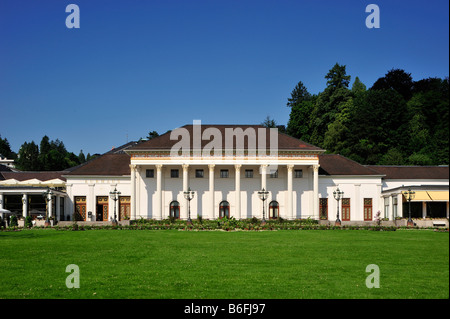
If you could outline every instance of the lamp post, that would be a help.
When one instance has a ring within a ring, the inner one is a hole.
[[[51,189],[50,188],[46,188],[48,189],[42,193],[43,198],[44,197],[46,204],[46,215],[45,226],[49,226],[50,225],[48,213],[49,207],[50,204],[51,206],[52,197],[53,193]]]
[[[407,222],[407,226],[410,227],[414,226],[414,222],[412,221],[411,214],[411,200],[415,198],[415,192],[410,190],[412,189],[410,188],[408,188],[408,190],[404,192],[404,194],[409,204],[409,216]]]
[[[119,197],[121,193],[119,190],[118,192],[116,188],[114,190],[110,192],[110,197],[113,201],[114,199],[114,216],[113,225],[117,225],[116,210],[116,203],[118,199],[118,195]]]
[[[264,203],[265,201],[268,197],[269,192],[264,189],[264,188],[260,191],[258,191],[258,195],[259,197],[263,202],[263,217],[261,223],[261,225],[264,225],[266,223],[265,216],[265,205]]]
[[[339,218],[339,202],[343,196],[343,194],[345,193],[338,188],[333,192],[333,195],[337,202],[337,218],[335,222],[335,226],[340,226],[341,224],[341,220]]]
[[[191,191],[190,186],[187,192],[186,190],[184,193],[184,197],[188,200],[188,216],[187,223],[188,225],[192,224],[190,208],[190,201],[193,199],[194,195],[194,191]]]

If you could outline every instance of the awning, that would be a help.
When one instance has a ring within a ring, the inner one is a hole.
[[[447,191],[427,191],[428,195],[430,196],[433,201],[449,201],[449,192]]]
[[[421,202],[440,201],[449,201],[449,192],[447,191],[415,191],[414,198],[410,201],[415,202]],[[407,197],[406,192],[402,192],[403,194],[404,201],[407,201]]]

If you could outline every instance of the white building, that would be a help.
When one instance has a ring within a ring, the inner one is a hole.
[[[263,189],[268,191],[264,209],[265,217],[290,219],[309,218],[335,221],[338,207],[333,193],[338,187],[343,193],[343,197],[339,202],[340,219],[344,222],[357,222],[372,221],[377,210],[382,211],[382,217],[392,220],[398,217],[406,217],[404,191],[411,187],[417,194],[413,204],[414,217],[449,217],[449,186],[448,167],[403,167],[365,166],[337,154],[324,154],[324,150],[284,134],[273,131],[257,125],[188,125],[148,141],[128,143],[74,169],[61,173],[65,186],[64,206],[56,211],[56,217],[61,220],[78,219],[88,221],[109,221],[113,218],[115,209],[118,220],[147,218],[164,219],[170,216],[187,220],[190,206],[191,218],[216,219],[225,216],[240,218],[263,217],[263,202],[257,194]],[[13,172],[0,182],[0,202],[8,192]],[[115,189],[121,193],[116,203],[109,195]],[[190,202],[183,195],[189,188],[195,193]],[[419,214],[416,206],[421,204]]]

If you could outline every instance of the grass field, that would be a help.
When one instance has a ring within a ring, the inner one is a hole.
[[[251,298],[291,299],[310,298],[449,298],[449,234],[424,230],[372,231],[360,230],[333,230],[241,232],[206,231],[201,232],[169,230],[165,231],[113,230],[59,231],[52,229],[37,229],[12,232],[0,232],[0,298],[178,298],[246,299]],[[70,264],[76,264],[80,271],[80,288],[66,288],[66,266]],[[376,264],[380,271],[380,288],[366,288],[366,266],[370,264]]]

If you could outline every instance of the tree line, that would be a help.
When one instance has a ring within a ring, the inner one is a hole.
[[[318,94],[310,94],[305,86],[301,81],[296,85],[287,101],[287,106],[291,108],[290,117],[286,127],[287,134],[325,149],[330,153],[341,154],[362,164],[383,165],[449,165],[449,79],[431,78],[413,81],[410,73],[400,69],[391,69],[384,76],[379,78],[369,89],[356,77],[350,88],[350,76],[346,72],[346,66],[336,63],[326,75],[326,88]]]
[[[13,152],[7,139],[0,136],[0,154],[9,159],[14,159],[16,168],[23,171],[58,171],[79,165],[94,158],[97,154],[91,156],[89,152],[86,157],[82,150],[77,155],[72,152],[67,151],[63,142],[58,139],[54,140],[50,140],[48,136],[43,137],[39,145],[34,142],[24,142],[21,146],[17,154]]]

